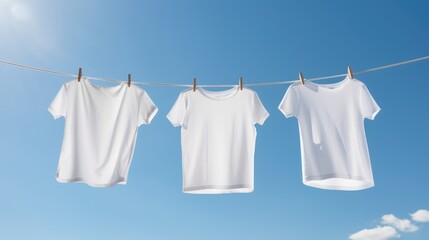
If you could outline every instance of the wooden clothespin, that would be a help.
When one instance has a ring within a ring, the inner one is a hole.
[[[131,84],[131,74],[128,74],[128,84],[127,82],[128,86],[129,88]]]
[[[352,70],[350,66],[348,66],[348,76],[351,80],[352,79],[354,78]]]
[[[243,90],[243,78],[244,77],[240,76],[240,90]]]
[[[82,75],[82,68],[79,68],[78,75],[78,82],[80,82]]]
[[[299,78],[302,84],[304,85],[305,84],[304,81],[303,75],[301,71],[299,74]]]
[[[193,92],[197,91],[196,90],[196,78],[194,78],[193,81]]]

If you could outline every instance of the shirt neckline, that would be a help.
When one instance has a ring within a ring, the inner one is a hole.
[[[201,87],[197,87],[198,92],[202,94],[201,95],[212,100],[220,101],[227,100],[232,98],[236,95],[238,91],[238,87],[236,86],[229,89],[220,91],[210,91],[205,89]],[[215,95],[218,94],[225,94],[227,95],[220,98],[217,98],[209,95]]]
[[[349,81],[350,79],[347,75],[342,81],[334,83],[326,84],[318,84],[311,81],[306,81],[304,85],[304,86],[309,83],[314,86],[315,86],[319,89],[323,90],[327,92],[334,92],[339,90],[343,88]]]
[[[82,77],[81,82],[82,80],[84,81],[93,88],[97,89],[98,90],[104,90],[113,91],[119,89],[120,89],[124,86],[125,82],[122,82],[112,86],[100,86],[93,83],[87,78],[86,77]]]

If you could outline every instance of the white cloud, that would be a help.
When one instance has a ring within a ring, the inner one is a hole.
[[[403,232],[414,232],[418,230],[418,227],[411,222],[410,220],[406,219],[400,219],[396,217],[392,214],[387,214],[389,215],[384,215],[382,218],[382,223],[388,225],[390,225]]]
[[[396,230],[396,229],[390,226],[384,226],[382,227],[378,226],[375,228],[369,229],[365,229],[350,235],[349,239],[352,240],[386,240],[395,238],[399,238],[400,236]]]
[[[419,210],[412,214],[410,214],[411,216],[413,221],[418,222],[429,222],[429,211],[427,210],[425,210],[421,209],[423,210]]]

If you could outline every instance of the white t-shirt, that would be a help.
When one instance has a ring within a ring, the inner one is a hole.
[[[254,187],[254,156],[256,137],[255,123],[262,125],[269,115],[255,91],[248,89],[235,87],[224,91],[209,91],[198,87],[194,93],[192,89],[181,92],[177,100],[167,116],[174,127],[181,126],[182,163],[183,179],[183,192],[206,194],[225,193],[252,192]]]
[[[342,190],[359,190],[372,187],[374,184],[364,126],[364,118],[373,119],[380,109],[363,83],[355,79],[347,78],[342,81],[334,84],[317,84],[307,81],[304,85],[300,83],[292,84],[288,89],[279,107],[280,111],[287,117],[295,116],[298,120],[300,136],[303,179],[305,185],[323,189]]]
[[[129,88],[126,82],[110,87],[103,87],[94,85],[84,77],[80,82],[73,80],[63,85],[48,109],[55,119],[63,116],[65,120],[65,127],[61,151],[56,178],[58,182],[66,183],[71,182],[81,182],[96,187],[107,187],[116,184],[126,184],[129,169],[133,155],[139,125],[144,124],[149,124],[158,110],[146,92],[132,83]]]

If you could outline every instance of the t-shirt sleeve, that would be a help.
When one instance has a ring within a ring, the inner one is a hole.
[[[263,124],[267,118],[268,118],[269,114],[262,103],[257,93],[255,91],[253,95],[252,106],[253,119],[254,123],[258,123],[259,125],[263,125]]]
[[[62,86],[52,102],[48,108],[48,110],[54,118],[55,119],[57,119],[61,117],[66,117],[66,106],[67,102],[66,99],[67,97],[66,92],[65,85],[62,85]]]
[[[298,115],[297,114],[297,98],[296,93],[294,89],[291,84],[287,90],[278,108],[285,116],[287,118]]]
[[[362,84],[359,98],[360,109],[363,116],[368,119],[373,120],[377,114],[381,109],[373,98],[366,86],[365,84]]]
[[[140,98],[138,118],[138,124],[139,126],[143,124],[150,124],[153,118],[156,114],[158,110],[158,109],[152,100],[146,92],[147,91],[143,91]]]
[[[175,103],[166,117],[171,123],[174,127],[182,126],[182,125],[184,121],[186,110],[186,104],[184,96],[183,92],[182,94],[181,92]]]

